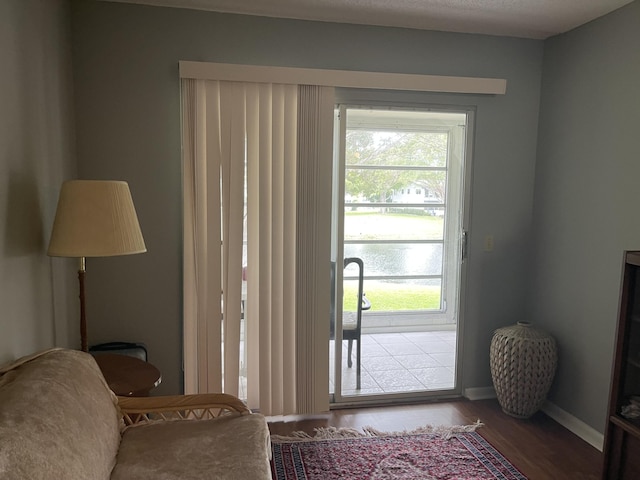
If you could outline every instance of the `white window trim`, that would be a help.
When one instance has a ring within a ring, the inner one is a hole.
[[[471,94],[505,95],[507,83],[506,79],[408,74],[304,68],[248,65],[185,61],[179,61],[180,78],[234,81],[249,81],[261,83],[301,84],[353,88],[416,91]]]

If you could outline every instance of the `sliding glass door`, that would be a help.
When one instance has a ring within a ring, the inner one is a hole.
[[[464,238],[464,194],[467,141],[471,112],[410,109],[358,105],[340,107],[336,110],[332,257],[334,286],[331,339],[331,391],[335,403],[378,401],[382,398],[449,394],[457,390],[459,348],[458,343],[462,254]]]

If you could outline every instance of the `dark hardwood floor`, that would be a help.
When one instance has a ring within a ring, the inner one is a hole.
[[[424,425],[460,425],[472,423],[479,419],[483,424],[477,431],[497,449],[530,480],[594,480],[600,478],[602,457],[601,452],[578,437],[541,412],[526,420],[517,419],[504,414],[496,400],[471,401],[459,400],[412,405],[333,410],[327,414],[310,417],[292,416],[269,423],[271,433],[277,435],[288,435],[295,431],[304,431],[312,435],[314,428],[327,426],[360,428],[370,426],[385,431],[411,430]]]

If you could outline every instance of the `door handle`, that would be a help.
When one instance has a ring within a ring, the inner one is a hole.
[[[467,253],[468,247],[467,249],[468,234],[466,230],[462,230],[461,237],[461,263],[464,263],[467,257]]]

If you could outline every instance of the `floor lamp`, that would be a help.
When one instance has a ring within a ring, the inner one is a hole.
[[[122,181],[72,180],[63,183],[61,190],[47,254],[50,256],[79,258],[80,264],[78,273],[79,285],[81,346],[83,351],[88,351],[84,284],[86,269],[86,257],[102,257],[144,253],[146,249],[129,189],[128,184]]]

